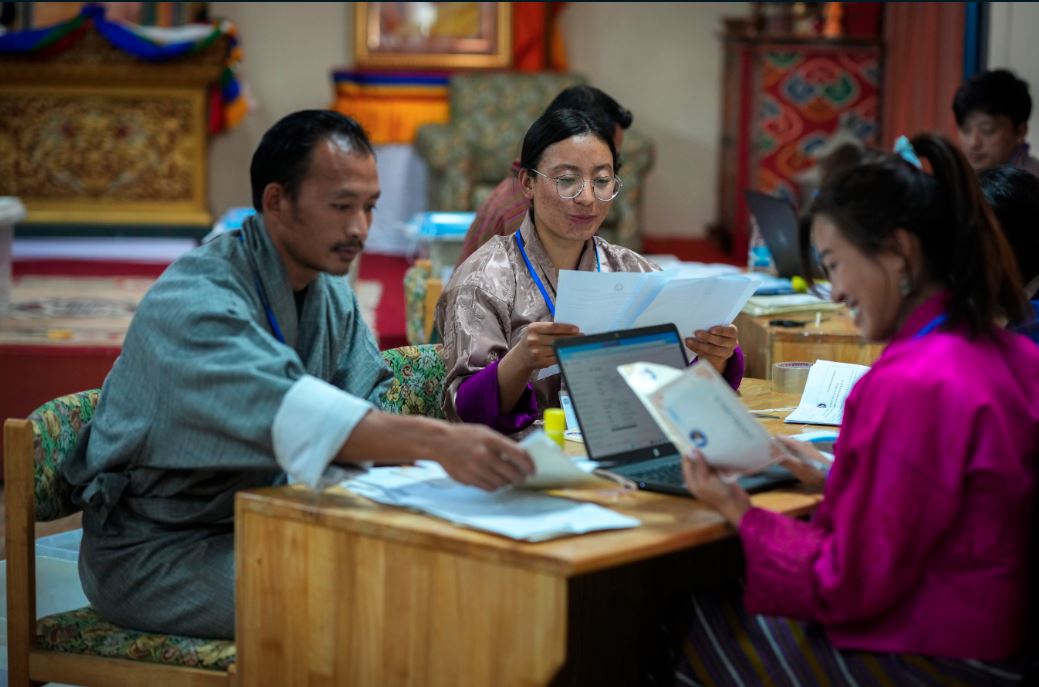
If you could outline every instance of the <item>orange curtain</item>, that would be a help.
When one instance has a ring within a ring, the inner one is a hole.
[[[512,2],[513,67],[516,71],[533,72],[545,70],[562,71],[567,70],[567,60],[561,31],[559,27],[559,17],[566,3],[560,2]]]
[[[895,139],[902,134],[910,136],[923,131],[935,131],[955,138],[956,127],[952,111],[953,96],[962,81],[965,20],[965,3],[900,3],[885,3],[884,29],[885,43],[882,133],[885,149],[890,149]]]

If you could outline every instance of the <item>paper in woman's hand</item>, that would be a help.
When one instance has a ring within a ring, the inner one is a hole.
[[[700,450],[711,465],[726,472],[728,477],[760,470],[776,460],[771,447],[771,437],[750,413],[720,374],[710,364],[696,364],[683,371],[660,365],[641,362],[618,366],[618,371],[629,385],[668,438],[684,456],[694,449]]]

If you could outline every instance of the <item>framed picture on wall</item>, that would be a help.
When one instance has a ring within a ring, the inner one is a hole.
[[[508,67],[511,61],[511,3],[481,2],[357,2],[355,6],[355,56],[357,66],[363,68],[414,68],[437,69],[493,68]]]
[[[122,21],[142,26],[173,27],[189,23],[208,22],[208,2],[113,2],[105,4],[105,18],[110,21]],[[0,24],[9,31],[19,31],[45,28],[66,22],[76,17],[82,10],[84,2],[2,2],[0,9]]]

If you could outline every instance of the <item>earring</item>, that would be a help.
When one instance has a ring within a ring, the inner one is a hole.
[[[902,276],[899,282],[899,291],[902,296],[905,297],[909,296],[913,290],[913,284],[910,275],[907,273]]]

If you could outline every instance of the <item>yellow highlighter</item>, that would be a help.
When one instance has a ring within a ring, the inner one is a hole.
[[[549,408],[544,411],[544,431],[547,436],[562,448],[565,442],[565,437],[566,423],[564,411],[559,408]]]

